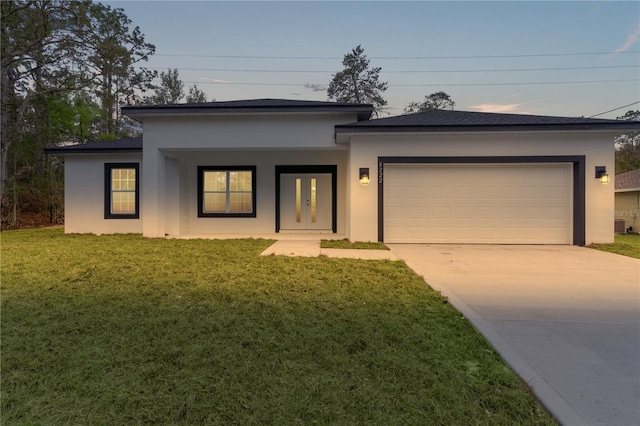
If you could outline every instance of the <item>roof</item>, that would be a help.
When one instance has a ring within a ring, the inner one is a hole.
[[[621,190],[619,191],[630,190],[640,190],[640,169],[639,169],[615,175],[615,190]]]
[[[373,111],[373,105],[369,104],[348,103],[342,102],[312,101],[280,99],[254,99],[252,100],[222,101],[216,102],[172,104],[145,106],[128,106],[121,109],[123,113],[133,118],[140,116],[152,114],[164,114],[168,113],[177,114],[193,113],[206,114],[251,113],[296,112],[315,113],[319,112],[342,113],[356,113],[358,121],[369,119]]]
[[[59,154],[94,153],[101,153],[105,152],[114,153],[120,152],[127,153],[135,153],[142,152],[142,137],[138,137],[136,138],[129,138],[105,141],[71,145],[52,147],[44,149],[46,154]]]
[[[619,130],[623,131],[640,130],[640,121],[616,120],[528,115],[473,112],[445,110],[432,110],[429,111],[334,126],[337,133],[372,132],[443,132],[488,131],[569,130]]]

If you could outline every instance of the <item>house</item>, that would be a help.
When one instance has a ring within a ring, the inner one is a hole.
[[[372,105],[296,100],[260,99],[206,103],[124,107],[121,112],[143,124],[144,138],[113,141],[48,149],[46,153],[65,157],[65,232],[70,233],[141,233],[147,237],[235,234],[248,235],[305,232],[335,232],[354,241],[423,243],[589,244],[614,241],[610,212],[614,207],[614,189],[593,175],[614,168],[613,136],[640,128],[640,122],[438,110],[371,120]]]
[[[640,220],[637,219],[640,212],[640,169],[615,175],[615,220],[624,220],[624,229],[621,229],[620,232],[638,232],[640,225]]]

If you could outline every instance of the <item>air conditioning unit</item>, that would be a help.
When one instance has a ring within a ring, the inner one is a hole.
[[[625,226],[625,221],[622,219],[615,219],[614,222],[614,233],[617,234],[624,234],[626,233]]]

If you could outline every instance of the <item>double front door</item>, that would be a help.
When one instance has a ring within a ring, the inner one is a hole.
[[[280,230],[332,230],[332,173],[303,174],[283,173],[280,179]]]

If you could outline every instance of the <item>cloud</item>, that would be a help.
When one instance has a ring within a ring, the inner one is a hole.
[[[303,86],[307,89],[309,89],[315,92],[324,91],[328,90],[327,89],[327,87],[323,85],[319,84],[315,84],[307,83]]]
[[[518,107],[523,105],[519,103],[517,104],[485,104],[471,105],[468,107],[479,112],[484,112],[503,113],[514,112]]]
[[[640,36],[640,21],[637,26],[633,32],[629,35],[627,39],[623,44],[622,46],[621,46],[612,53],[612,55],[615,54],[623,52],[627,50],[633,46],[639,40]]]
[[[230,81],[226,80],[214,79],[210,78],[206,78],[202,77],[201,80],[217,83],[233,83]]]

